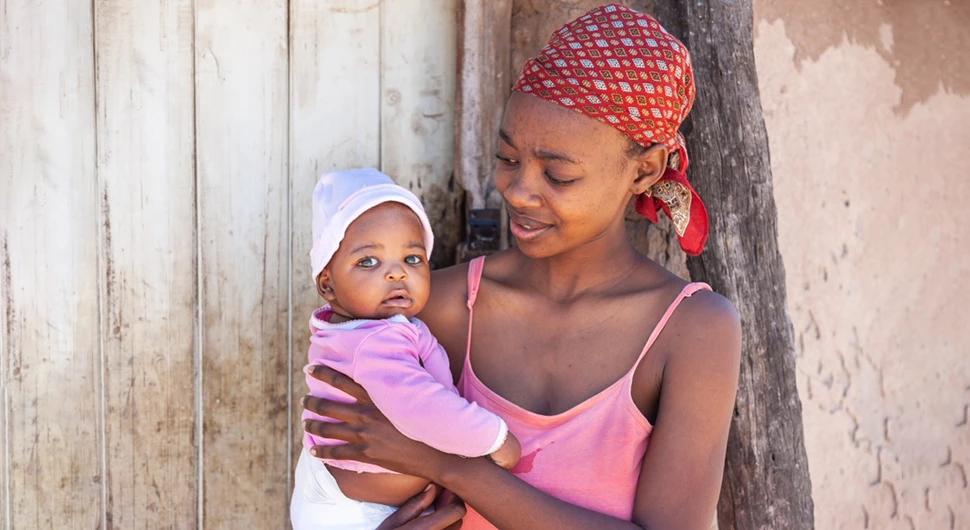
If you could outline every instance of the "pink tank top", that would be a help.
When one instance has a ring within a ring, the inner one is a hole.
[[[625,520],[631,520],[635,493],[642,462],[653,426],[643,417],[632,399],[631,386],[635,370],[650,348],[681,301],[699,290],[711,288],[704,283],[688,284],[672,303],[655,328],[633,366],[623,377],[602,391],[563,413],[551,416],[533,413],[508,401],[486,387],[476,376],[470,363],[471,334],[473,321],[473,309],[481,279],[485,257],[480,257],[470,263],[468,277],[469,328],[465,359],[458,387],[463,397],[502,417],[521,443],[523,456],[512,472],[536,488],[564,501]],[[495,529],[469,506],[462,528],[466,530]]]

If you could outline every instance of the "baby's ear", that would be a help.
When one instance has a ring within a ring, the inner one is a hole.
[[[316,284],[318,292],[323,298],[329,302],[333,302],[336,298],[331,284],[332,282],[332,278],[329,270],[325,268],[320,273],[317,278]]]

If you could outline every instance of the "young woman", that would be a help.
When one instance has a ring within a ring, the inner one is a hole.
[[[509,472],[481,458],[464,458],[443,453],[399,434],[351,378],[321,366],[311,375],[359,399],[355,405],[306,397],[305,408],[343,423],[305,422],[306,432],[349,443],[312,448],[318,458],[358,460],[430,480],[459,496],[468,505],[462,528],[543,529],[707,529],[712,522],[721,483],[727,438],[738,377],[741,341],[739,317],[730,303],[701,284],[688,284],[636,252],[625,234],[624,212],[632,199],[640,213],[655,220],[658,208],[670,214],[685,251],[699,253],[707,233],[705,207],[686,181],[687,155],[677,130],[694,101],[693,79],[688,51],[652,18],[617,4],[593,9],[556,32],[537,57],[527,62],[512,91],[501,127],[495,182],[506,203],[517,246],[482,260],[434,272],[430,301],[420,316],[447,351],[462,396],[501,416],[522,444],[522,460]],[[444,528],[465,514],[459,500],[445,504],[432,515],[418,516],[432,501],[436,489],[421,493],[381,525],[387,528]]]

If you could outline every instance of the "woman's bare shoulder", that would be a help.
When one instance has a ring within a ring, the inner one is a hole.
[[[739,362],[741,324],[738,312],[730,300],[718,293],[701,288],[682,299],[667,324],[661,340],[665,343],[663,349],[687,362],[711,362],[710,356],[721,355],[721,361],[729,366]],[[679,277],[653,262],[649,262],[641,268],[638,284],[643,292],[659,294],[656,299],[667,305],[676,299],[691,283]]]
[[[740,363],[741,339],[741,321],[737,309],[728,299],[720,294],[704,289],[696,292],[683,300],[668,324],[670,329],[668,350],[677,362],[691,366],[705,366],[730,373],[735,373]]]
[[[464,320],[464,310],[467,298],[467,282],[468,262],[432,271],[431,276],[431,285],[429,299],[424,308],[418,316],[421,320],[425,322],[433,333],[437,334],[442,330],[447,330]]]

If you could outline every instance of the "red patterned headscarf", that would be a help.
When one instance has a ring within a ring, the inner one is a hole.
[[[645,148],[661,142],[669,149],[668,167],[660,180],[648,192],[636,197],[636,211],[656,223],[658,210],[663,209],[672,220],[682,247],[688,254],[697,255],[702,250],[708,234],[708,221],[705,207],[685,176],[688,160],[684,138],[677,130],[693,105],[695,92],[689,51],[653,18],[622,5],[612,4],[593,9],[559,29],[537,56],[526,62],[512,90],[530,94],[583,114],[612,126]]]

